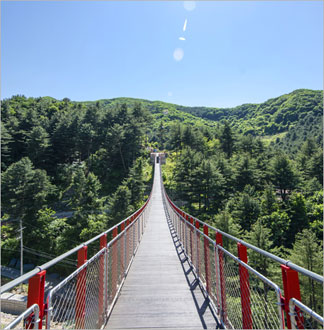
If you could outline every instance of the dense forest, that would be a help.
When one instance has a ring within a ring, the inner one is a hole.
[[[106,111],[97,103],[88,106],[65,99],[61,101],[46,97],[42,98],[26,98],[22,96],[15,96],[2,102],[2,187],[2,264],[6,263],[14,256],[19,256],[19,242],[17,238],[20,219],[25,227],[23,235],[26,248],[25,262],[44,262],[46,258],[63,252],[98,234],[124,218],[139,208],[149,193],[152,171],[146,149],[147,128],[151,121],[150,114],[143,110],[139,104],[131,108],[121,104],[110,111]],[[37,257],[37,251],[42,251],[44,259]]]
[[[123,98],[90,102],[75,102],[68,99],[58,100],[49,97],[29,98],[18,96],[3,100],[1,112],[2,161],[2,263],[6,264],[14,257],[19,258],[19,220],[23,222],[27,261],[33,263],[44,262],[108,228],[137,209],[149,194],[152,176],[149,154],[153,147],[167,153],[167,163],[163,167],[163,177],[168,193],[175,202],[190,213],[233,235],[238,236],[261,248],[279,255],[318,273],[322,273],[323,256],[322,249],[323,225],[323,169],[322,124],[323,96],[321,91],[298,90],[260,104],[247,104],[231,109],[185,107],[157,101]],[[306,304],[317,309],[322,308],[321,287],[301,277],[303,291],[313,292]],[[279,276],[277,269],[265,259],[252,253],[249,261],[259,271],[273,277]],[[225,241],[226,247],[233,251],[235,247]]]

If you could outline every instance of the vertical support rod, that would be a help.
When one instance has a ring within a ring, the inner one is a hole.
[[[190,255],[191,253],[190,257],[192,261],[193,259],[193,230],[194,230],[192,226],[190,226]],[[193,219],[191,216],[190,221],[191,225],[193,225],[194,224]]]
[[[285,265],[281,265],[282,272],[282,276],[284,291],[284,308],[286,313],[287,325],[288,329],[291,329],[292,327],[291,321],[289,313],[289,302],[292,297],[300,301],[301,301],[300,287],[299,284],[298,272]],[[305,327],[303,326],[304,322],[303,315],[298,307],[296,307],[296,312],[298,316],[297,319],[297,329],[302,329]]]
[[[225,283],[224,270],[224,260],[223,251],[222,251],[218,249],[219,270],[219,280],[220,286],[221,314],[221,319],[225,326],[227,322],[227,318],[226,297]],[[221,233],[217,232],[216,233],[216,244],[223,247],[223,241]]]
[[[21,253],[20,260],[20,276],[24,275],[23,274],[23,234],[22,219],[20,219],[20,255]],[[20,286],[21,292],[22,290],[22,282]]]
[[[77,275],[76,296],[76,329],[84,329],[85,327],[85,317],[86,295],[86,269],[84,269]],[[78,262],[77,266],[78,268],[82,266],[87,260],[87,246],[84,246],[78,250]]]
[[[196,221],[195,224],[196,230],[197,228],[196,235],[196,250],[197,256],[196,254],[196,259],[197,265],[196,263],[197,276],[200,277],[200,236],[199,231],[200,225],[198,221]]]
[[[40,320],[38,324],[38,329],[42,329],[42,320],[44,316],[44,300],[45,282],[46,270],[43,270],[31,278],[29,279],[28,292],[27,304],[27,308],[33,305],[33,304],[37,304],[39,307],[39,318]]]
[[[210,262],[209,253],[209,241],[205,236],[204,238],[204,255],[206,280],[206,288],[209,295],[210,295],[210,269],[209,260]],[[203,226],[203,231],[206,236],[208,236],[208,226],[206,225]]]
[[[250,296],[249,275],[248,270],[241,265],[239,265],[240,288],[241,294],[242,319],[243,329],[252,329],[252,318],[251,307]],[[247,247],[238,242],[237,244],[238,254],[238,258],[245,263],[249,262],[248,261],[247,254]]]
[[[117,282],[118,260],[117,261],[118,253],[117,248],[118,248],[117,244],[117,240],[116,239],[112,245],[112,288],[112,298],[113,300],[117,291]],[[113,238],[115,238],[118,234],[118,227],[115,227],[112,232]]]
[[[129,260],[129,238],[130,234],[128,226],[129,226],[130,223],[128,218],[126,221],[126,225],[125,234],[126,235],[125,240],[125,273],[126,271],[128,266]]]
[[[104,313],[107,299],[106,294],[107,290],[105,290],[105,274],[105,262],[105,255],[107,252],[107,250],[104,251],[106,252],[101,255],[100,254],[99,267],[99,285],[98,304],[98,308],[99,322],[98,327],[99,329],[103,325],[104,319]],[[100,250],[101,250],[107,246],[107,234],[105,234],[100,237]]]
[[[123,272],[125,276],[126,267],[125,269],[125,260],[124,256],[125,252],[125,231],[125,222],[123,222],[120,227],[120,229],[123,234],[120,239],[121,241],[121,250],[120,254],[121,258],[121,267],[123,268]]]

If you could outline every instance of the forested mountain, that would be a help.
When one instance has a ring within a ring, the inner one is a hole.
[[[187,114],[204,119],[198,123],[213,127],[217,123],[224,123],[224,121],[228,121],[230,125],[235,131],[244,135],[260,136],[267,143],[278,146],[286,151],[295,152],[308,138],[312,138],[318,143],[322,143],[323,135],[323,123],[322,119],[323,105],[323,91],[319,91],[303,89],[299,89],[287,94],[274,98],[270,99],[263,103],[259,104],[245,104],[232,108],[189,107],[158,101],[150,101],[141,99],[121,98],[97,101],[104,107],[109,108],[121,103],[125,103],[132,106],[140,101],[142,107],[150,112],[155,120],[153,124],[155,128],[159,127],[160,120],[163,120],[164,125],[168,126],[170,122],[176,120],[197,125],[197,120],[197,119]],[[93,102],[86,102],[87,105]]]
[[[163,178],[167,191],[176,204],[198,218],[234,236],[239,237],[263,249],[290,260],[304,267],[321,274],[323,270],[323,218],[323,147],[312,139],[306,140],[294,157],[279,148],[268,147],[259,137],[245,136],[234,131],[227,122],[208,136],[201,130],[195,131],[189,126],[182,124],[175,124],[170,131],[169,138],[165,145],[169,155],[163,170]],[[249,263],[263,274],[277,282],[280,277],[279,268],[257,253],[249,253]],[[318,284],[301,279],[302,296],[311,297],[307,304],[320,312],[323,306],[322,287]],[[237,246],[225,238],[224,245],[236,255]]]
[[[322,99],[322,91],[298,90],[258,105],[243,105],[232,109],[190,108],[162,102],[125,98],[84,102],[76,102],[68,99],[58,100],[49,97],[33,98],[17,96],[4,100],[1,107],[2,169],[2,263],[6,263],[13,257],[19,257],[19,242],[17,235],[20,219],[24,227],[24,246],[55,256],[103,231],[131,213],[144,201],[150,190],[152,168],[149,162],[149,153],[152,148],[166,151],[168,158],[162,172],[166,187],[172,198],[187,211],[229,233],[247,240],[263,249],[274,252],[318,273],[322,273],[323,198]],[[308,290],[312,286],[312,301],[307,305],[322,308],[322,301],[316,284],[304,282],[301,290]],[[263,273],[275,272],[266,261],[252,255],[250,263]],[[25,260],[32,262],[45,262],[46,257],[40,259],[28,251]],[[69,213],[66,217],[59,215]]]
[[[20,219],[24,227],[24,245],[29,248],[51,254],[57,255],[84,241],[108,228],[137,209],[150,191],[151,169],[146,149],[147,143],[146,133],[151,117],[139,104],[129,109],[124,103],[106,111],[97,103],[88,106],[65,99],[61,101],[49,97],[39,98],[27,98],[23,96],[15,96],[2,102],[2,120],[1,124],[2,134],[2,248],[4,252],[2,260],[4,264],[13,256],[18,256],[19,246],[17,235]],[[35,255],[27,252],[25,258],[28,262],[40,261]],[[70,215],[63,219],[59,214]]]
[[[323,123],[322,119],[323,111],[323,91],[317,91],[304,89],[300,89],[292,92],[269,100],[260,104],[245,104],[232,108],[216,108],[194,107],[182,107],[176,106],[178,110],[187,112],[205,119],[209,119],[215,121],[228,121],[236,131],[245,135],[250,134],[254,136],[260,136],[264,137],[275,136],[279,140],[270,139],[287,150],[292,149],[297,150],[299,146],[309,138],[313,138],[317,143],[321,143],[323,136]]]

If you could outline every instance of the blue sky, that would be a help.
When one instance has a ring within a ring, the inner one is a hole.
[[[185,105],[225,107],[254,102],[261,102],[299,88],[323,89],[323,1],[200,1],[188,4],[181,1],[124,1],[85,1],[17,2],[1,1],[1,99],[17,94],[36,97],[41,96],[50,96],[60,99],[67,97],[73,100],[93,100],[123,96],[163,101]],[[174,53],[177,48],[182,48],[183,58],[179,60],[174,59]],[[184,20],[187,19],[187,27],[183,32]]]

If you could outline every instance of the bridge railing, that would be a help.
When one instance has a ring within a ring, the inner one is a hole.
[[[25,318],[24,328],[42,328],[43,322],[46,318],[46,328],[50,329],[52,327],[61,328],[96,329],[104,327],[123,284],[143,234],[151,202],[152,189],[150,196],[143,206],[127,218],[123,220],[113,227],[45,264],[38,266],[33,270],[8,283],[1,287],[1,294],[14,288],[18,285],[28,280],[27,310],[7,326],[8,330],[14,328]],[[47,269],[56,265],[77,252],[78,268],[56,286],[48,291],[45,301],[45,279]],[[99,242],[99,251],[87,261],[87,252],[89,244]],[[107,243],[107,234],[112,234],[112,239]]]
[[[319,275],[252,245],[228,234],[194,217],[177,207],[168,196],[162,182],[163,200],[168,216],[178,236],[184,252],[188,258],[196,275],[212,302],[223,326],[227,328],[252,329],[282,329],[286,327],[291,328],[317,328],[323,324],[323,317],[317,314],[308,307],[302,304],[300,292],[298,274],[306,276],[310,279],[323,284],[323,277]],[[272,260],[280,263],[282,274],[282,284],[278,285],[247,264],[248,258],[247,248],[251,249]],[[237,257],[223,247],[223,236],[237,244]]]

